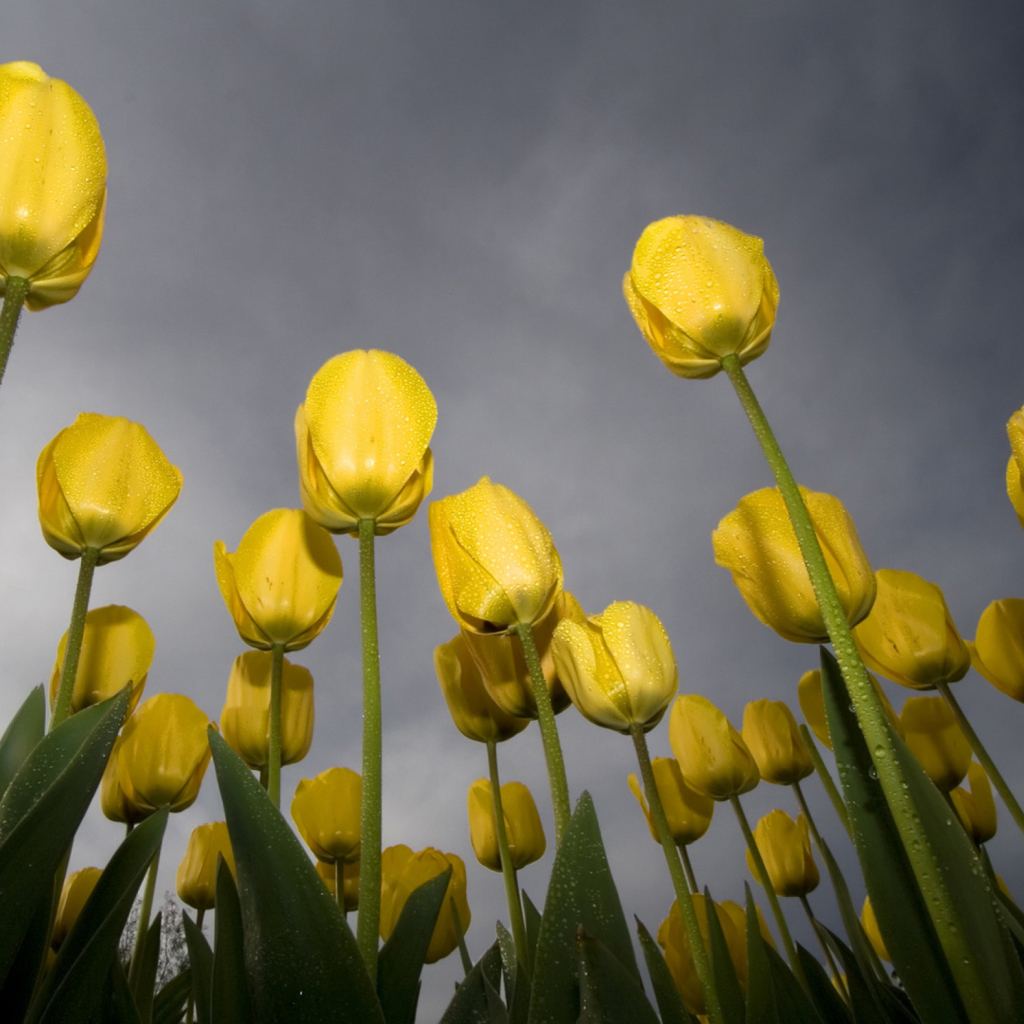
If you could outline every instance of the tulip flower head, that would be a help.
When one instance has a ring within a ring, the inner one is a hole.
[[[1003,693],[1020,702],[1024,702],[1024,599],[1009,598],[992,602],[983,612],[979,620],[974,641],[967,644],[972,664],[977,672]]]
[[[275,509],[259,517],[246,532],[235,553],[228,553],[222,540],[214,544],[214,561],[220,590],[242,640],[254,648],[268,650],[278,643],[287,651],[305,648],[325,628],[333,613],[342,577],[341,561],[331,536],[301,510]]]
[[[984,768],[973,760],[968,767],[967,777],[969,785],[969,791],[959,786],[950,791],[950,797],[957,814],[967,833],[976,845],[989,841],[997,832],[997,815],[990,782]]]
[[[361,847],[362,784],[360,775],[347,768],[332,767],[314,778],[301,780],[296,790],[291,807],[291,815],[303,839],[317,858],[327,862],[353,862],[359,859]]]
[[[132,713],[142,694],[155,651],[155,639],[149,626],[142,617],[129,608],[113,605],[90,610],[86,615],[84,632],[70,710],[74,713],[112,697],[129,684],[133,687],[125,718]],[[55,703],[67,645],[67,631],[58,644],[57,657],[50,679],[49,694],[51,710]]]
[[[122,559],[153,530],[175,502],[182,486],[182,472],[172,465],[143,426],[122,418],[82,412],[71,426],[60,431],[41,452],[37,462],[38,516],[45,541],[67,559],[78,559],[87,548],[98,552],[97,565]]]
[[[57,951],[65,940],[92,893],[102,874],[101,868],[87,867],[68,875],[64,882],[51,936],[51,948]]]
[[[654,352],[675,375],[688,378],[709,378],[720,370],[722,357],[735,354],[743,365],[765,352],[769,343],[780,292],[771,266],[764,256],[762,240],[717,220],[693,215],[668,217],[647,226],[635,247],[630,271],[624,276],[623,291],[635,321]]]
[[[501,797],[505,828],[513,868],[517,871],[542,858],[546,849],[546,841],[538,810],[530,792],[523,783],[510,782],[501,785]],[[468,789],[468,814],[471,842],[478,861],[485,867],[497,872],[502,871],[491,782],[487,779],[477,779]]]
[[[900,717],[903,739],[937,788],[945,794],[957,786],[967,774],[972,757],[972,748],[956,721],[947,703],[940,697],[911,697],[905,701]]]
[[[798,699],[802,713],[807,724],[819,741],[831,750],[832,746],[824,703],[821,674],[820,670],[816,669],[803,674],[798,683]],[[900,720],[876,677],[869,672],[868,677],[885,709],[891,725],[899,734],[901,729]]]
[[[0,296],[9,277],[25,278],[31,283],[25,306],[34,311],[72,299],[91,270],[101,245],[106,197],[107,164],[104,145],[95,116],[82,97],[65,82],[47,76],[39,66],[26,61],[0,65]]]
[[[269,763],[270,701],[273,656],[271,652],[253,650],[238,656],[233,663],[220,723],[225,742],[252,768],[261,768]],[[314,721],[313,678],[309,671],[284,659],[282,667],[281,692],[281,765],[300,762],[307,754],[311,745]]]
[[[770,783],[788,786],[814,773],[813,764],[801,738],[793,714],[784,702],[761,699],[747,704],[744,713],[741,735],[757,764],[761,778]]]
[[[1007,424],[1007,433],[1010,441],[1012,452],[1007,465],[1006,478],[1007,493],[1022,526],[1024,526],[1024,408],[1013,413]]]
[[[674,841],[680,845],[690,845],[705,834],[710,824],[714,808],[714,800],[691,787],[684,779],[677,761],[673,758],[654,758],[651,762],[657,789]],[[660,843],[655,822],[636,774],[629,774],[628,784],[645,815],[652,838]]]
[[[195,827],[190,835],[184,856],[177,869],[175,882],[177,895],[186,904],[197,910],[209,910],[215,906],[218,856],[224,859],[233,876],[235,872],[235,862],[229,833],[225,822],[212,822]]]
[[[345,913],[358,909],[359,897],[360,861],[349,864],[340,861],[336,863],[317,860],[315,867],[318,874],[332,896],[336,898],[336,892],[338,873],[341,872],[342,880],[342,897]]]
[[[355,350],[335,356],[315,373],[295,420],[300,489],[304,508],[315,521],[332,532],[356,534],[360,519],[374,520],[377,535],[385,535],[410,522],[432,486],[433,459],[429,444],[437,420],[437,404],[421,375],[401,358],[388,352]]]
[[[684,779],[692,788],[716,800],[726,800],[753,789],[760,779],[757,764],[743,740],[722,712],[703,696],[685,695],[676,699],[671,712],[669,727],[670,742]]]
[[[877,598],[869,616],[853,630],[853,636],[865,664],[870,668],[905,687],[920,690],[933,689],[938,682],[955,682],[965,675],[971,664],[970,652],[957,630],[940,588],[912,573],[881,568],[877,573]]]
[[[801,813],[795,822],[784,810],[774,810],[759,820],[754,832],[755,842],[767,869],[770,881],[777,895],[792,897],[805,896],[816,888],[821,878],[811,852],[808,823]],[[755,879],[761,884],[761,878],[749,849],[746,854],[748,867]]]

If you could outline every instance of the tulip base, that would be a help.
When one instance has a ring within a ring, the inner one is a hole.
[[[5,284],[5,291],[3,303],[0,309],[0,384],[2,382],[7,362],[22,310],[30,289],[30,283],[27,279],[19,277],[7,277]]]

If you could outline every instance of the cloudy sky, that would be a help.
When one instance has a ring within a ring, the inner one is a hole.
[[[739,724],[746,702],[764,696],[795,702],[797,677],[816,662],[816,649],[785,643],[753,618],[711,552],[710,532],[741,496],[771,480],[728,382],[675,379],[647,349],[621,298],[620,282],[643,226],[670,213],[703,213],[762,236],[782,292],[771,350],[748,371],[801,483],[842,497],[874,565],[911,570],[940,584],[965,636],[991,599],[1024,595],[1024,538],[1003,489],[1006,417],[1024,402],[1020,331],[1024,21],[1016,4],[862,3],[844,11],[816,3],[351,3],[180,0],[172,5],[37,0],[5,9],[0,61],[33,60],[83,93],[102,126],[110,168],[106,232],[96,269],[73,303],[23,318],[0,398],[0,525],[7,549],[0,581],[0,719],[6,722],[31,686],[47,679],[68,617],[77,570],[42,542],[35,513],[34,464],[40,448],[83,409],[141,421],[184,473],[184,492],[166,521],[131,557],[97,571],[92,604],[126,603],[148,618],[158,641],[147,692],[183,691],[217,718],[231,661],[242,649],[215,585],[211,548],[221,538],[232,551],[248,525],[268,508],[298,506],[292,419],[312,374],[333,354],[353,348],[388,348],[415,365],[437,397],[435,497],[464,490],[485,473],[523,495],[554,534],[571,589],[591,613],[620,598],[648,604],[666,624],[680,664],[681,691],[708,695]],[[465,822],[465,788],[487,769],[484,751],[454,731],[434,677],[430,652],[456,631],[437,590],[423,515],[378,545],[385,725],[385,842],[444,848],[468,860],[474,957],[486,948],[504,908],[500,881],[474,863]],[[673,897],[663,862],[625,785],[633,765],[629,740],[591,727],[571,709],[559,719],[572,793],[593,792],[625,908],[656,929]],[[307,761],[284,772],[283,792],[332,765],[360,766],[357,545],[340,539],[346,578],[330,630],[297,657],[316,677],[317,732]],[[957,690],[1016,792],[1024,791],[1020,708],[972,673]],[[746,874],[737,825],[722,813],[692,853],[699,880],[721,898],[740,899]],[[534,726],[501,750],[504,776],[528,782],[551,826],[539,735]],[[168,889],[189,829],[222,814],[212,772],[197,803],[170,823],[160,885]],[[72,868],[103,862],[123,834],[93,808],[73,853]],[[991,854],[1017,896],[1024,897],[1022,842],[1006,815]],[[436,1021],[459,973],[455,958],[426,972],[420,1020]],[[752,816],[792,804],[789,794],[763,784],[747,801]],[[526,890],[541,895],[552,855],[521,874]],[[840,842],[831,812],[809,781],[823,831]],[[669,753],[665,723],[649,738],[655,754]],[[811,903],[835,922],[824,886]]]

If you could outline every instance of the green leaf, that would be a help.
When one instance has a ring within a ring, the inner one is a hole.
[[[746,1012],[744,998],[717,912],[708,912],[708,923],[713,979],[718,995],[725,1024],[744,1024]],[[706,907],[714,907],[709,890],[705,887]]]
[[[211,1001],[212,995],[213,954],[202,931],[186,912],[182,914],[182,922],[189,954],[190,967],[192,978],[192,998],[197,1024],[213,1024]]]
[[[854,1019],[857,1024],[917,1024],[918,1020],[916,1013],[904,1006],[899,997],[899,990],[890,984],[881,982],[872,974],[864,975],[851,949],[837,936],[823,928],[832,947],[837,951],[847,977],[847,982],[850,992]]]
[[[151,1024],[179,1024],[183,1016],[188,995],[191,991],[191,971],[186,969],[168,981],[154,998],[153,1013]]]
[[[524,889],[521,893],[523,904],[527,941],[531,957],[535,963],[537,946],[540,933],[542,918],[540,913]]]
[[[629,933],[604,850],[592,798],[584,792],[563,835],[553,865],[535,958],[529,1024],[574,1024],[578,1013],[578,971],[575,938],[576,929],[581,926],[592,936],[601,941],[639,984],[640,978]]]
[[[663,1024],[691,1024],[695,1020],[684,1007],[681,997],[659,947],[642,922],[635,918],[640,942]]]
[[[25,760],[37,744],[43,737],[45,729],[45,697],[41,684],[32,690],[12,719],[0,740],[0,798],[4,794],[9,784]]]
[[[589,936],[581,926],[576,935],[581,1007],[578,1024],[659,1024],[658,1017],[648,1000],[638,979],[597,939]]]
[[[218,1024],[248,1024],[253,1015],[245,968],[241,904],[232,874],[222,857],[218,857],[218,866],[215,897],[216,903],[215,932],[211,1006],[212,1018]]]
[[[139,975],[137,991],[133,995],[140,1019],[149,1021],[152,1011],[152,1006],[161,941],[162,913],[157,912],[147,932],[142,954],[142,967]]]
[[[111,963],[106,989],[103,1000],[103,1024],[142,1024],[143,1018],[132,995],[123,967],[115,955]]]
[[[499,1020],[492,1015],[491,1003],[485,982],[495,991],[500,983],[501,965],[501,955],[496,941],[480,959],[458,987],[452,1001],[447,1008],[439,1024],[499,1024]]]
[[[246,970],[251,981],[255,1020],[267,1024],[286,1022],[293,1024],[385,1024],[380,1005],[344,916],[323,884],[298,839],[240,758],[211,726],[208,735],[236,863],[236,874],[242,911]]]
[[[58,953],[55,961],[32,1002],[25,1024],[85,1024],[101,1002],[110,964],[117,954],[118,943],[140,884],[161,843],[168,816],[167,808],[155,813],[135,828],[114,853]]]
[[[420,976],[435,924],[441,910],[452,870],[450,866],[446,871],[422,884],[408,898],[393,932],[380,951],[378,962],[377,991],[385,1021],[389,1024],[413,1024],[420,987]]]
[[[834,986],[832,979],[818,960],[802,946],[797,944],[797,954],[809,986],[812,999],[816,1008],[823,1019],[831,1024],[854,1024],[854,1020],[849,1008]]]

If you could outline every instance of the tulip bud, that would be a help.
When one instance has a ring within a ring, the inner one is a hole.
[[[972,750],[946,702],[940,697],[915,697],[906,699],[900,716],[903,739],[935,786],[942,792],[948,792],[958,785],[966,775],[972,758]]]
[[[772,885],[777,895],[790,897],[805,896],[816,888],[820,880],[819,873],[811,853],[808,824],[802,813],[795,822],[785,811],[775,810],[761,818],[753,833],[757,847],[765,864]],[[755,879],[761,884],[761,878],[749,849],[746,854],[748,867]]]
[[[41,452],[37,464],[38,516],[45,541],[67,559],[78,559],[86,548],[98,551],[97,565],[122,559],[152,531],[176,501],[182,485],[182,473],[171,464],[143,426],[122,418],[81,412],[73,425],[60,431]]]
[[[615,602],[599,615],[590,617],[581,623],[566,619],[559,623],[551,643],[557,672],[575,706],[591,722],[627,734],[637,725],[647,732],[660,721],[678,688],[678,671],[668,636],[660,621],[649,609],[631,602]]]
[[[359,519],[375,520],[375,534],[385,535],[408,523],[432,488],[433,459],[429,444],[437,419],[436,401],[420,374],[401,358],[388,352],[356,350],[337,355],[324,364],[311,380],[304,405],[299,406],[295,419],[300,489],[304,509],[318,524],[334,533],[357,534]]]
[[[861,923],[871,944],[879,958],[891,963],[891,959],[889,955],[879,929],[877,920],[869,897],[865,897],[861,915]]]
[[[669,732],[670,742],[685,781],[698,792],[717,800],[725,800],[753,789],[760,779],[757,764],[740,735],[733,727],[724,714],[707,699],[698,695],[684,695],[676,700],[670,715]]]
[[[562,565],[549,533],[525,502],[508,489],[483,477],[475,486],[462,493],[431,503],[429,515],[432,553],[441,592],[449,610],[461,627],[473,632],[507,631],[520,623],[533,624],[547,616],[563,586]]]
[[[940,587],[912,573],[882,568],[877,573],[877,598],[871,613],[852,633],[865,664],[870,668],[905,687],[921,690],[933,689],[937,682],[953,682],[963,678],[971,664],[969,650],[957,631]]]
[[[271,652],[253,650],[238,656],[233,663],[220,722],[225,741],[252,768],[261,768],[269,763],[270,699],[273,656]],[[314,718],[313,681],[311,673],[305,668],[283,659],[281,687],[281,765],[300,762],[309,751],[312,739]]]
[[[1007,424],[1007,432],[1011,445],[1012,453],[1008,462],[1006,476],[1007,493],[1022,526],[1024,526],[1024,469],[1024,408],[1013,413]]]
[[[326,862],[317,860],[315,866],[318,874],[326,886],[332,897],[336,897],[337,875],[340,870],[342,877],[344,912],[348,913],[358,909],[359,897],[360,860],[350,864],[342,862]]]
[[[512,867],[518,870],[542,858],[546,848],[546,840],[537,807],[527,787],[518,781],[501,785],[502,808]],[[478,861],[485,867],[498,872],[502,871],[491,782],[486,779],[479,779],[470,785],[468,793],[468,812],[471,842]]]
[[[780,293],[772,270],[763,253],[763,241],[722,222],[693,215],[669,217],[652,223],[643,232],[634,251],[632,265],[623,282],[624,295],[639,328],[654,352],[675,375],[688,378],[708,378],[720,371],[722,357],[735,354],[744,365],[767,350]]]
[[[72,714],[116,695],[127,685],[133,687],[125,718],[132,713],[142,694],[155,651],[155,639],[146,621],[134,611],[125,607],[113,605],[90,610],[86,616],[82,643],[70,708]],[[58,645],[57,656],[51,675],[49,693],[51,710],[55,704],[69,635],[65,632]]]
[[[347,768],[332,767],[312,779],[300,780],[291,807],[291,814],[301,836],[319,860],[353,862],[359,859],[361,838],[361,776]]]
[[[748,703],[745,709],[742,728],[742,737],[757,764],[761,778],[770,783],[788,785],[797,782],[813,773],[813,764],[801,738],[793,714],[784,702],[762,699]]]
[[[209,910],[215,906],[218,855],[224,860],[232,874],[235,875],[235,863],[229,832],[225,822],[212,822],[198,826],[191,832],[184,856],[177,869],[175,883],[178,896],[186,904],[197,910]]]
[[[686,783],[675,758],[655,758],[651,761],[657,789],[673,839],[679,845],[690,845],[704,835],[711,822],[715,800],[698,792]],[[644,812],[652,838],[660,843],[655,822],[636,775],[631,773],[628,778],[629,786]]]
[[[102,875],[101,869],[94,867],[87,867],[71,874],[65,879],[51,935],[50,945],[53,950],[58,950],[67,937]]]
[[[1024,599],[1009,598],[992,602],[983,612],[979,620],[974,643],[967,642],[972,664],[978,673],[998,689],[1015,700],[1024,702]]]
[[[234,554],[228,553],[222,540],[214,544],[214,561],[220,590],[242,640],[254,648],[267,650],[280,643],[286,651],[302,649],[315,639],[331,619],[342,578],[341,562],[332,538],[301,510],[277,509],[263,514],[247,530]]]
[[[745,496],[733,511],[723,518],[712,536],[716,563],[728,569],[752,613],[784,638],[796,642],[825,643],[829,638],[781,492],[776,488],[766,488]],[[800,489],[847,621],[852,625],[867,617],[875,597],[875,579],[852,521],[841,502],[832,495]]]
[[[457,855],[444,853],[429,847],[415,853],[406,845],[398,845],[384,849],[381,860],[382,888],[380,912],[380,936],[385,942],[394,931],[408,897],[420,886],[451,867],[452,874],[445,892],[440,912],[430,939],[425,962],[434,963],[450,954],[458,945],[458,934],[453,917],[452,902],[458,915],[460,929],[464,934],[468,929],[471,916],[466,894],[466,874],[464,862]]]
[[[31,282],[26,307],[34,311],[72,299],[95,263],[101,242],[106,198],[107,165],[104,146],[96,118],[82,97],[64,82],[48,77],[37,64],[16,61],[0,66],[0,296],[9,277],[23,278]]]
[[[970,788],[970,792],[958,786],[950,792],[950,797],[959,818],[965,830],[975,844],[979,845],[993,838],[997,830],[997,816],[990,783],[983,767],[973,760],[968,767],[967,776]]]

